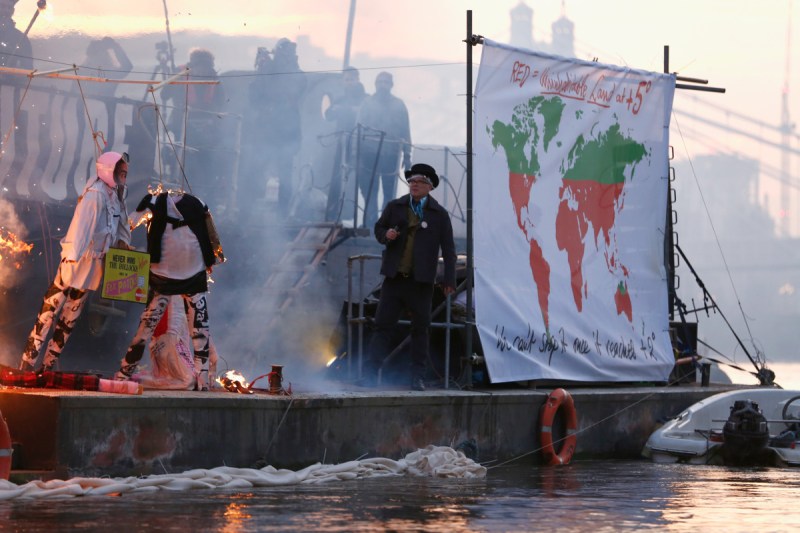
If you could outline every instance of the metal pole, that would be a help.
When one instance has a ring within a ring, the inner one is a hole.
[[[357,126],[356,153],[356,178],[354,181],[354,204],[353,227],[354,233],[358,226],[358,211],[359,203],[358,199],[359,193],[359,182],[361,178],[362,169],[361,160],[361,148],[362,126],[359,122]]]
[[[174,58],[174,48],[173,48],[169,21],[168,12],[167,1],[163,0],[166,33],[169,50],[168,49],[169,55],[170,65],[173,73],[176,69]]]
[[[444,190],[442,200],[443,198],[443,205],[447,208],[448,203],[449,191],[450,187],[449,186],[450,181],[449,178],[449,156],[450,152],[449,147],[444,147],[444,156],[443,171],[442,173],[448,183],[448,187],[445,187]]]
[[[371,195],[377,176],[377,169],[386,132],[380,130],[380,138],[377,152],[374,161],[369,184],[364,201],[364,206],[362,220],[362,227],[367,228],[367,217],[368,211],[371,206]],[[378,211],[377,198],[378,191],[376,188],[376,195],[374,209]]]
[[[358,364],[358,377],[362,379],[363,373],[364,329],[364,279],[365,259],[361,255],[359,265],[359,308],[359,317],[358,340],[359,353]]]
[[[344,56],[343,65],[343,70],[350,66],[349,63],[351,47],[353,26],[356,8],[356,0],[351,0],[348,21]]]
[[[23,33],[27,36],[32,27],[40,14],[40,12],[47,8],[46,0],[39,0],[37,3],[37,9],[30,21],[27,27]]]
[[[353,258],[348,258],[347,264],[348,278],[348,290],[346,331],[347,347],[347,371],[348,379],[352,379],[352,366],[351,362],[353,358],[352,325],[352,313],[353,309],[352,296],[352,264]]]
[[[467,10],[466,61],[466,80],[467,86],[466,109],[466,171],[467,175],[466,204],[467,215],[466,228],[466,283],[465,356],[467,360],[467,385],[472,386],[472,372],[470,363],[472,352],[472,325],[474,321],[473,314],[473,255],[472,204],[473,154],[473,134],[472,130],[473,114],[472,57],[473,38],[472,31],[472,10]]]
[[[665,265],[667,269],[668,297],[668,314],[670,322],[674,320],[675,298],[675,292],[676,288],[675,275],[674,238],[674,228],[672,222],[672,213],[673,207],[672,203],[671,188],[671,175],[668,161],[666,170],[667,174],[666,184],[667,192],[666,227],[664,248],[665,258]],[[669,46],[665,45],[663,58],[664,66],[664,73],[669,74]],[[670,147],[667,147],[668,152]]]
[[[444,388],[449,389],[450,371],[450,358],[451,328],[451,295],[446,295],[446,316],[445,323],[446,321],[445,340],[445,365]]]

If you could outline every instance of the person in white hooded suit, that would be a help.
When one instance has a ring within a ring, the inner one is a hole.
[[[41,371],[53,370],[84,306],[89,292],[97,289],[101,283],[105,256],[111,246],[129,249],[131,236],[124,199],[128,168],[128,157],[126,153],[106,152],[98,157],[96,165],[97,177],[89,180],[76,206],[74,214],[66,234],[61,241],[61,261],[54,281],[45,294],[43,303],[35,324],[28,338],[19,367],[24,370],[34,370],[41,348],[52,329],[54,333],[48,344],[42,364]]]

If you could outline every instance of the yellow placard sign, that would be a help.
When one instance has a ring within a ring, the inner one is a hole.
[[[108,299],[128,301],[140,303],[146,303],[148,288],[150,257],[148,253],[139,251],[111,248],[106,254],[101,296]]]

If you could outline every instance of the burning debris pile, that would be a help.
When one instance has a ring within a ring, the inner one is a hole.
[[[285,390],[283,386],[282,365],[272,365],[272,369],[269,373],[261,375],[254,379],[252,383],[248,383],[245,377],[239,372],[235,370],[229,370],[217,378],[217,383],[223,387],[226,391],[243,394],[252,394],[259,389],[254,389],[254,384],[260,379],[266,377],[268,378],[269,387],[266,392],[271,395],[276,395],[291,396],[292,392],[291,385]]]

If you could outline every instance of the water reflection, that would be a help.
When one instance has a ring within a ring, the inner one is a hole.
[[[229,533],[260,531],[365,531],[370,530],[454,532],[548,530],[593,531],[645,530],[750,532],[754,530],[791,531],[800,521],[800,511],[796,505],[797,487],[800,483],[800,469],[755,469],[655,464],[644,461],[606,462],[577,462],[562,468],[535,467],[523,464],[492,469],[485,480],[465,480],[398,477],[241,491],[203,491],[78,498],[64,500],[0,502],[0,530],[25,532],[80,531],[219,531]]]

